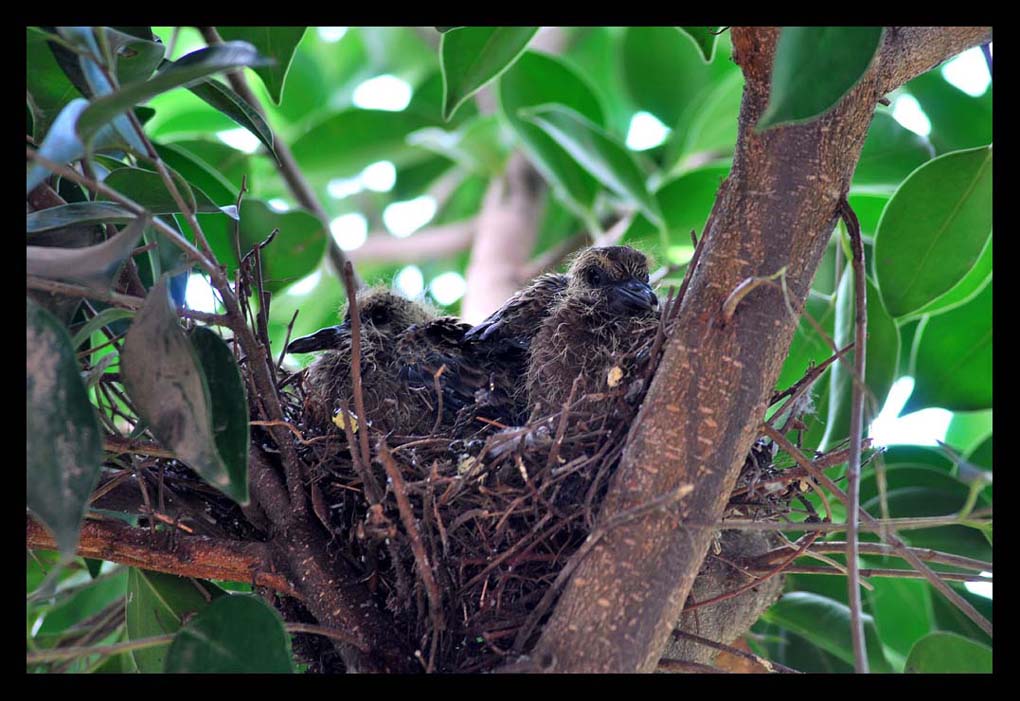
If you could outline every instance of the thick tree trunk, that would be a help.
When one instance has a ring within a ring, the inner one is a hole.
[[[790,306],[799,312],[837,218],[837,204],[848,189],[877,101],[887,92],[956,53],[990,38],[990,28],[889,28],[877,57],[864,78],[827,114],[807,124],[779,127],[758,134],[753,129],[767,103],[778,28],[733,28],[734,57],[747,78],[740,114],[740,131],[731,175],[721,188],[705,233],[705,246],[662,359],[600,514],[601,523],[669,493],[684,494],[669,505],[614,527],[576,569],[530,658],[535,669],[563,672],[629,672],[654,670],[691,588],[744,459],[750,449],[797,323],[775,286],[759,286],[742,299],[728,324],[722,318],[723,304],[738,285],[748,277],[772,275],[785,267]]]

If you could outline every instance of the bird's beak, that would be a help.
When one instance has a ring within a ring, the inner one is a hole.
[[[620,312],[630,314],[654,311],[658,306],[658,299],[648,284],[632,278],[624,282],[614,286],[610,294],[612,306]]]
[[[305,353],[336,348],[340,346],[343,338],[347,335],[350,322],[347,321],[340,325],[322,329],[311,335],[296,339],[288,345],[287,353]]]

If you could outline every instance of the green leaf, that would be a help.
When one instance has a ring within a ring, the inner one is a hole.
[[[155,96],[178,87],[190,85],[214,73],[242,66],[257,64],[260,59],[254,47],[244,42],[231,42],[200,49],[181,58],[149,80],[121,86],[119,90],[94,100],[82,113],[77,124],[77,131],[83,143],[89,144],[101,127],[126,110]]]
[[[943,155],[923,165],[904,181],[884,211],[875,239],[875,270],[886,307],[894,317],[901,317],[916,311],[953,287],[974,267],[991,234],[992,218],[992,150],[990,146]]]
[[[157,151],[163,161],[175,171],[181,174],[189,183],[193,187],[198,188],[216,202],[225,202],[236,201],[238,194],[238,189],[221,174],[190,151],[175,144],[156,145]]]
[[[53,532],[59,551],[66,556],[73,554],[77,545],[80,524],[89,497],[99,475],[102,456],[102,441],[99,422],[82,382],[73,347],[66,331],[55,317],[30,300],[26,300],[27,363],[26,380],[26,506]]]
[[[525,152],[538,170],[576,214],[589,219],[599,188],[597,181],[542,129],[522,118],[519,113],[523,109],[554,102],[575,110],[597,125],[604,125],[603,111],[593,90],[579,74],[560,59],[533,52],[525,52],[513,67],[500,77],[498,93],[500,110],[521,142]]]
[[[709,64],[713,60],[718,33],[720,27],[716,26],[704,27],[685,27],[677,27],[684,35],[691,39],[701,52],[705,62]]]
[[[72,346],[75,350],[88,340],[92,333],[96,332],[101,328],[117,321],[133,317],[136,313],[131,310],[109,307],[100,312],[78,329],[72,340]]]
[[[532,38],[538,31],[538,27],[461,27],[444,33],[440,40],[440,63],[444,85],[443,118],[449,120],[461,104],[484,86],[507,70],[522,54]]]
[[[947,292],[933,300],[907,318],[939,314],[956,308],[972,300],[991,282],[993,262],[993,237],[990,236],[978,260],[967,274],[954,286]]]
[[[931,634],[919,641],[911,650],[906,663],[905,671],[909,673],[959,673],[966,674],[985,673],[990,674],[993,670],[991,648],[953,633],[938,632]]]
[[[773,126],[806,121],[821,115],[835,105],[862,77],[870,64],[880,44],[883,31],[881,27],[784,27],[776,46],[769,103],[757,126],[759,131]]]
[[[123,223],[136,219],[137,215],[130,210],[118,204],[111,202],[94,201],[62,205],[29,213],[26,218],[26,233],[30,235],[74,225],[85,225],[108,222],[113,223]]]
[[[125,167],[112,170],[103,181],[106,185],[127,197],[153,214],[170,214],[180,212],[180,208],[166,187],[162,178],[158,173],[141,168]],[[197,212],[218,213],[237,218],[234,208],[235,197],[229,191],[216,193],[223,198],[221,206],[212,201],[207,194],[197,187],[189,187],[193,196],[190,202],[186,191],[180,193]],[[188,185],[185,179],[171,171],[180,190]]]
[[[877,289],[869,278],[867,282],[867,306],[865,384],[875,398],[874,404],[865,396],[865,419],[874,418],[881,409],[896,378],[900,351],[900,340],[898,327],[883,306]],[[849,369],[841,362],[833,364],[830,374],[830,385],[828,423],[824,446],[831,446],[848,435],[852,395]],[[837,293],[833,341],[838,349],[854,342],[855,327],[854,276],[849,264],[842,277]],[[844,357],[853,362],[852,351]]]
[[[243,380],[236,360],[231,350],[215,332],[205,327],[197,327],[191,332],[190,339],[206,378],[211,401],[212,428],[218,452],[226,467],[236,500],[243,503],[248,502],[248,453],[250,442],[250,429],[248,417],[248,404]]]
[[[254,135],[264,144],[272,156],[277,159],[274,144],[274,137],[273,132],[260,113],[252,107],[233,90],[212,78],[207,78],[188,88],[192,93]]]
[[[901,126],[889,112],[880,111],[875,114],[867,135],[853,178],[854,185],[897,185],[918,167],[935,156],[934,148],[927,139]]]
[[[310,175],[322,178],[343,178],[356,176],[368,165],[384,159],[393,162],[397,167],[421,160],[428,152],[405,144],[406,135],[434,123],[412,113],[375,110],[351,109],[332,115],[311,128],[292,144],[292,151],[302,170]]]
[[[200,613],[177,634],[167,655],[165,671],[171,673],[290,673],[294,672],[289,640],[278,613],[256,597],[239,594],[221,597]]]
[[[914,643],[935,629],[934,615],[932,608],[930,585],[922,580],[916,580],[876,577],[869,580],[874,590],[864,593],[869,607],[873,614],[882,642],[897,653],[906,657]],[[874,558],[881,561],[876,565],[886,567],[894,566],[886,562],[886,558]]]
[[[254,68],[264,84],[274,103],[279,105],[284,83],[296,49],[306,31],[306,27],[283,26],[263,27],[250,27],[218,26],[218,31],[224,40],[240,40],[252,44],[257,50],[259,55],[273,59],[273,64]]]
[[[129,568],[127,584],[126,624],[127,640],[134,640],[176,633],[186,621],[196,614],[206,609],[212,601],[226,595],[225,591],[211,582],[181,577],[134,568]],[[170,642],[164,645],[134,650],[130,652],[139,671],[145,673],[163,673]]]
[[[597,125],[570,109],[556,104],[551,104],[530,109],[520,113],[522,117],[538,125],[591,174],[607,187],[637,205],[645,215],[658,226],[663,226],[663,218],[656,199],[649,193],[645,183],[645,176],[629,150]]]
[[[738,117],[744,89],[744,80],[742,72],[736,71],[725,76],[707,93],[690,119],[687,129],[683,134],[683,145],[680,153],[685,155],[712,153],[722,156],[727,156],[733,152],[737,138]],[[668,163],[676,161],[681,154],[670,154],[665,158]]]
[[[949,422],[943,442],[950,446],[958,453],[968,453],[992,433],[993,423],[993,409],[953,412],[953,417]]]
[[[72,99],[81,97],[81,93],[77,90],[60,67],[51,51],[48,39],[50,35],[35,28],[27,27],[26,32],[26,78],[29,101],[34,122],[32,135],[37,144],[42,139],[59,113]]]
[[[829,358],[834,353],[828,344],[806,317],[802,315],[794,334],[789,351],[776,385],[778,389],[785,389],[803,377],[810,367],[819,364]],[[804,315],[809,314],[831,338],[833,333],[833,323],[835,315],[835,299],[826,300],[810,295],[806,302]],[[817,388],[829,382],[828,377],[824,374],[816,383]],[[831,373],[831,368],[825,372]]]
[[[123,568],[107,576],[94,581],[90,581],[48,611],[42,624],[36,632],[36,642],[41,638],[56,638],[65,634],[72,627],[88,619],[123,597],[126,589],[127,573]]]
[[[847,663],[853,665],[854,655],[851,639],[850,609],[844,604],[814,593],[804,592],[788,592],[765,614],[766,620],[794,632]],[[881,640],[878,635],[872,615],[862,614],[864,625],[869,665],[872,672],[881,673],[893,671],[885,657]]]
[[[242,504],[247,492],[247,485],[234,482],[218,451],[212,416],[212,403],[208,381],[193,346],[180,327],[167,290],[167,279],[165,275],[150,291],[145,305],[136,317],[126,336],[121,357],[121,374],[128,393],[143,418],[158,441],[191,467],[209,483]]]
[[[147,80],[163,59],[165,52],[165,48],[163,44],[157,41],[153,41],[150,33],[149,38],[144,38],[116,30],[105,26],[102,30],[107,42],[115,59],[117,82],[122,85],[134,82]]]
[[[946,313],[930,317],[915,340],[912,363],[915,387],[903,411],[911,411],[927,407],[939,407],[955,411],[966,411],[991,408],[992,402],[992,285],[987,285],[981,293],[971,301]]]
[[[138,217],[110,239],[96,245],[79,248],[66,248],[47,246],[26,246],[26,273],[34,275],[49,279],[74,281],[95,289],[109,289],[115,276],[124,260],[130,255],[149,222],[149,217]]]
[[[979,466],[992,470],[993,466],[993,436],[989,435],[976,447],[967,455],[968,460]]]
[[[252,247],[264,241],[274,229],[279,229],[279,234],[263,251],[262,258],[264,289],[275,293],[315,271],[325,254],[328,233],[318,219],[304,210],[293,210],[282,213],[274,211],[263,201],[247,198],[241,204],[240,235],[241,256],[245,255]],[[218,255],[218,244],[224,244],[233,249],[233,241],[220,241],[215,243],[211,240],[211,244]]]
[[[938,70],[930,70],[906,84],[903,89],[917,99],[931,123],[929,138],[939,154],[951,151],[986,145],[992,143],[992,113],[993,91],[991,84],[984,94],[978,97],[972,97],[947,82]]]
[[[430,127],[414,132],[407,137],[407,143],[424,148],[449,158],[456,162],[469,172],[494,176],[501,174],[504,168],[510,145],[507,140],[498,118],[494,114],[483,117],[478,117],[466,122],[458,130],[450,132],[437,127]]]

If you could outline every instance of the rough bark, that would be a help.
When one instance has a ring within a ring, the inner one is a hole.
[[[732,319],[725,324],[720,311],[731,292],[747,277],[771,275],[785,267],[790,306],[799,313],[837,218],[837,204],[848,188],[876,103],[888,91],[960,51],[989,39],[990,28],[890,28],[868,73],[832,110],[812,122],[755,133],[754,126],[766,107],[778,28],[733,28],[734,59],[744,71],[746,83],[740,114],[738,140],[731,175],[721,188],[706,230],[705,248],[682,305],[676,327],[633,430],[599,517],[603,522],[687,485],[694,488],[670,506],[624,523],[607,534],[575,571],[532,653],[532,664],[541,670],[563,672],[629,672],[654,670],[694,581],[741,466],[752,443],[796,326],[779,291],[772,286],[758,286],[740,302]]]

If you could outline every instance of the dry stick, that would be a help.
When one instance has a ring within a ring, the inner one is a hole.
[[[688,640],[726,653],[744,658],[760,665],[770,672],[801,674],[799,671],[769,660],[751,652],[727,645],[690,633],[677,629],[672,632],[673,638]]]
[[[850,343],[810,370],[799,380],[786,389],[773,395],[768,403],[770,407],[788,395],[792,397],[785,405],[792,406],[832,363],[844,356],[855,344]],[[777,412],[769,421],[770,425],[775,421],[775,417],[783,412]]]
[[[179,576],[251,583],[269,588],[292,597],[301,598],[284,576],[277,573],[263,570],[269,560],[265,543],[234,541],[176,534],[174,548],[158,549],[147,530],[132,527],[118,521],[99,521],[88,519],[83,522],[76,554],[81,556],[105,560]],[[54,537],[31,516],[26,521],[26,546],[30,549],[56,550]]]
[[[869,672],[862,614],[862,606],[859,582],[858,537],[860,497],[861,445],[863,422],[864,395],[861,388],[866,380],[866,284],[864,268],[864,255],[859,220],[844,195],[838,204],[838,213],[845,223],[851,243],[855,290],[855,350],[854,354],[855,372],[861,382],[852,382],[852,392],[850,426],[850,453],[847,470],[847,491],[849,499],[847,523],[846,565],[848,569],[848,593],[856,672],[865,673]]]
[[[992,625],[966,600],[939,578],[938,574],[926,566],[920,558],[909,550],[908,546],[896,535],[895,531],[882,525],[864,509],[859,509],[859,513],[865,525],[879,533],[880,537],[894,548],[900,557],[906,560],[915,569],[923,574],[929,582],[987,634],[992,637]],[[803,453],[779,432],[766,425],[762,431],[792,457],[816,479],[848,506],[849,498],[835,483],[822,472],[813,466]],[[809,524],[800,528],[804,530],[816,530]]]
[[[417,568],[426,588],[433,627],[432,639],[426,672],[431,673],[434,669],[435,654],[440,633],[445,629],[442,605],[442,598],[416,523],[411,505],[407,497],[405,486],[399,470],[392,457],[384,439],[381,439],[378,448],[380,459],[392,485],[401,519],[407,532]]]
[[[924,579],[924,574],[911,569],[865,568],[858,571],[862,577],[881,577],[915,579]],[[846,575],[844,571],[840,569],[821,566],[814,566],[804,565],[802,566],[792,566],[785,569],[787,573],[819,574],[824,575]],[[940,576],[946,580],[966,582],[993,582],[990,578],[968,573],[940,572]]]
[[[709,665],[682,660],[667,658],[661,658],[657,664],[657,671],[673,673],[708,674],[730,674],[726,671]]]
[[[356,281],[352,264],[346,261],[342,270],[342,277],[348,300],[349,315],[351,320],[352,346],[351,370],[355,408],[359,419],[363,425],[359,438],[362,460],[366,473],[370,475],[370,454],[367,431],[367,416],[365,410],[362,387],[361,366],[361,321],[357,304]]]
[[[907,530],[924,529],[949,525],[965,525],[973,520],[962,519],[959,514],[935,517],[900,518],[878,520],[867,516],[865,522],[860,526],[859,531],[880,533],[891,530]],[[733,519],[722,521],[720,525],[725,529],[759,531],[806,531],[841,532],[847,530],[847,524],[843,523],[780,522]],[[711,527],[715,524],[692,523],[691,525],[702,527]],[[900,550],[894,544],[893,549]]]
[[[273,148],[276,154],[279,171],[298,203],[312,212],[328,232],[330,222],[329,218],[314,192],[304,177],[288,145],[273,131]],[[258,99],[252,91],[241,69],[228,72],[227,79],[235,92],[262,116],[268,126],[268,118]],[[341,274],[348,261],[344,253],[330,235],[327,239],[329,259],[337,274]],[[209,46],[223,43],[215,27],[209,26],[197,27]],[[363,282],[355,275],[359,288]]]
[[[925,548],[909,547],[908,549],[922,560],[985,572],[993,572],[993,563],[958,555]],[[858,548],[860,553],[874,555],[893,556],[899,558],[893,547],[880,543],[859,543]],[[810,551],[820,553],[845,553],[845,543],[837,540],[813,544]],[[755,562],[766,562],[770,553],[766,553],[755,558]],[[772,553],[782,552],[777,550]]]

